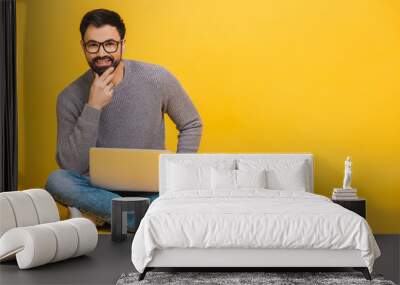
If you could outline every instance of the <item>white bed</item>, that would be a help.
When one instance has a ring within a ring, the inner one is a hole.
[[[370,278],[374,260],[381,254],[366,220],[358,215],[332,202],[327,198],[313,193],[313,160],[311,154],[162,154],[160,158],[160,197],[151,204],[136,233],[132,245],[132,261],[136,269],[142,273],[141,280],[149,269],[159,267],[352,267],[361,269],[366,278]],[[235,173],[235,188],[230,186],[230,173]],[[268,183],[261,188],[259,179],[264,174]],[[211,176],[207,177],[210,166],[215,170]],[[191,169],[201,169],[192,176]]]

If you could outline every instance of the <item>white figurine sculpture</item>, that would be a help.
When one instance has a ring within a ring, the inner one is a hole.
[[[343,184],[343,189],[352,189],[351,185],[352,175],[352,162],[350,157],[347,157],[345,163],[344,177]]]

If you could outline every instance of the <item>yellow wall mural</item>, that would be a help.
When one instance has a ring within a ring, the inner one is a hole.
[[[17,38],[19,129],[19,189],[43,187],[50,172],[58,167],[55,160],[56,140],[56,98],[61,90],[88,69],[80,44],[79,23],[85,12],[97,8],[105,8],[117,11],[124,19],[127,29],[125,58],[160,64],[172,72],[186,89],[201,115],[204,125],[200,152],[250,153],[255,152],[275,153],[310,152],[315,155],[315,192],[329,197],[333,187],[340,187],[343,179],[343,164],[347,154],[353,158],[353,185],[367,201],[367,219],[375,233],[400,233],[400,2],[393,0],[350,1],[286,0],[281,1],[265,0],[242,1],[220,0],[189,1],[185,0],[134,1],[70,0],[17,0]],[[166,146],[171,150],[176,150],[177,132],[172,122],[167,119]]]

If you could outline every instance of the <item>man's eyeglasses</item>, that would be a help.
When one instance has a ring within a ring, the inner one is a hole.
[[[85,43],[84,42],[84,47],[87,52],[93,54],[97,53],[99,50],[101,45],[103,48],[106,52],[110,53],[113,53],[117,51],[119,44],[119,43],[123,41],[108,40],[103,42],[99,42],[91,40]]]

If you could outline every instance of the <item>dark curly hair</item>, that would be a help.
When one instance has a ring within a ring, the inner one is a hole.
[[[96,27],[101,27],[105,25],[109,25],[115,27],[118,31],[120,35],[121,40],[124,39],[126,30],[125,25],[122,19],[119,14],[113,11],[105,9],[96,9],[86,13],[83,17],[80,24],[80,31],[82,40],[87,29],[89,25],[93,25]]]

